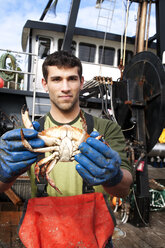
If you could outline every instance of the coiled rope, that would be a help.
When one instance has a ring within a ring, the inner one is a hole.
[[[16,59],[12,54],[6,53],[4,54],[2,54],[0,58],[0,68],[3,69],[8,69],[7,66],[7,59],[9,58],[11,62],[11,68],[12,70],[16,70]],[[3,78],[4,81],[10,81],[14,80],[15,74],[15,73],[8,71],[0,71],[0,77]]]

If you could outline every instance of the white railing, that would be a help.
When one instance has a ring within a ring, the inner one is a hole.
[[[0,77],[4,80],[4,84],[3,88],[18,90],[28,90],[29,85],[36,82],[37,76],[37,68],[38,58],[36,54],[24,52],[10,50],[8,49],[0,49]],[[33,66],[31,66],[31,71],[28,71],[28,67],[29,55],[32,60],[33,62],[32,61]],[[33,87],[33,91],[35,89],[34,85]]]

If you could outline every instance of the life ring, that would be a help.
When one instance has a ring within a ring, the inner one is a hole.
[[[11,68],[12,70],[16,70],[16,59],[13,55],[9,53],[4,53],[6,54],[2,54],[0,58],[0,68],[3,69],[7,69],[7,67],[6,62],[8,58],[10,59],[11,63]],[[12,72],[0,71],[0,77],[3,78],[4,81],[10,81],[14,80],[15,75],[16,74]]]

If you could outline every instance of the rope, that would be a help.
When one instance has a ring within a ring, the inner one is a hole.
[[[7,69],[7,67],[6,63],[8,58],[10,59],[11,63],[11,67],[14,71],[16,68],[16,60],[14,56],[8,53],[4,53],[6,54],[2,54],[0,58],[0,68],[3,69]],[[12,72],[0,71],[0,77],[3,78],[4,81],[10,81],[14,80],[15,74]]]
[[[145,226],[149,226],[149,224],[145,222],[145,221],[142,216],[137,202],[134,188],[132,188],[133,192],[134,201],[136,206],[136,208],[138,212],[139,216],[141,220],[144,224]]]
[[[123,60],[123,33],[121,36],[121,49],[120,60]],[[124,5],[123,0],[122,1],[122,23],[124,23],[123,11],[123,7]]]
[[[140,9],[140,2],[138,6],[137,17],[136,32],[135,41],[134,52],[134,56],[137,52],[137,48],[138,40],[139,24],[140,20],[140,15],[141,9],[140,11],[141,7]]]
[[[121,45],[120,52],[121,50],[120,55],[120,61],[118,67],[120,71],[121,75],[120,80],[124,79],[123,78],[123,72],[124,68],[123,63],[123,47],[124,43],[123,40],[124,32],[121,36],[121,43],[120,47]],[[122,0],[122,16],[123,30],[124,30],[125,23],[124,22],[124,18],[123,11],[124,13],[124,9],[123,5],[124,7],[124,2],[123,1],[125,0]]]
[[[147,33],[146,37],[147,35],[146,40],[145,49],[147,52],[148,48],[148,41],[149,33],[150,21],[151,7],[151,2],[150,0],[149,7],[148,17],[147,28]]]
[[[123,66],[125,66],[125,62],[126,52],[126,47],[127,33],[128,21],[129,7],[129,0],[128,0],[127,5],[127,10],[126,14],[127,12],[126,17],[125,32],[124,47],[123,62]]]

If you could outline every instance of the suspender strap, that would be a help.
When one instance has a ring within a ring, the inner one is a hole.
[[[47,190],[47,185],[48,183],[45,177],[42,177],[40,173],[39,174],[39,183],[38,181],[35,177],[35,182],[37,186],[37,197],[43,197],[48,196],[47,192],[46,188]],[[40,124],[40,127],[39,132],[43,131],[44,130],[45,116],[41,117],[41,118],[37,120]],[[37,157],[37,161],[35,162],[37,162],[44,158],[45,156],[43,152],[42,154],[41,154]]]
[[[94,125],[94,123],[93,116],[85,112],[84,115],[86,120],[87,126],[87,133],[89,134],[93,131]]]
[[[94,125],[94,123],[93,116],[85,112],[84,116],[85,116],[86,121],[87,125],[87,133],[89,134],[93,131]],[[95,191],[93,187],[88,185],[83,179],[83,186],[82,190],[83,194],[90,193],[94,193]]]

